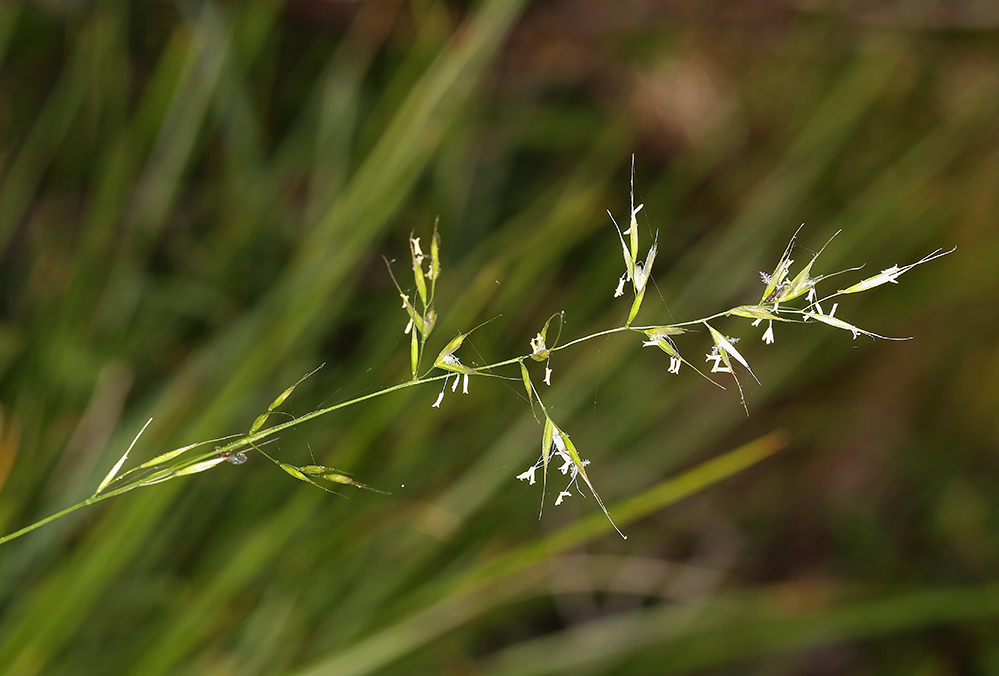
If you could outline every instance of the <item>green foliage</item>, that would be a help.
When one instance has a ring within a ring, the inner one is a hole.
[[[360,3],[352,16],[318,18],[272,2],[175,4],[105,0],[63,11],[10,2],[0,10],[0,528],[4,533],[104,494],[143,471],[182,461],[184,475],[78,511],[0,547],[0,672],[5,674],[440,673],[639,673],[758,665],[759,672],[807,671],[815,650],[837,643],[851,671],[987,670],[996,663],[996,363],[996,46],[993,32],[938,31],[916,19],[894,35],[830,15],[798,16],[765,31],[709,16],[627,24],[591,17],[582,3],[571,27],[548,5],[487,0],[468,10],[441,3]],[[812,252],[801,251],[802,273],[778,267],[760,292],[759,277],[803,220],[797,246],[817,248],[838,230],[821,261],[868,265],[869,295],[843,283],[843,310],[813,309],[809,319],[836,327],[778,324],[775,344],[761,343],[747,321],[774,322],[760,306],[808,294]],[[537,436],[555,438],[555,422],[594,462],[587,467],[626,543],[591,502],[573,499],[535,521],[536,495],[512,477],[537,456]],[[472,393],[433,410],[434,387],[410,385],[447,341],[460,340],[462,377],[512,354],[510,380],[480,378]],[[732,394],[668,371],[701,361],[695,343],[718,346],[718,371],[751,363],[760,383],[742,378],[749,419]],[[630,228],[621,232],[632,312],[611,299],[622,261],[604,211],[626,205],[630,154],[639,161]],[[291,422],[257,446],[299,482],[244,449],[189,446],[228,432],[264,433]],[[894,285],[884,283],[928,251],[956,244],[959,251]],[[407,260],[394,266],[410,305],[403,314],[380,255]],[[637,350],[635,336],[614,329],[633,319],[660,350]],[[882,344],[846,333],[856,326],[914,341]],[[439,217],[428,255],[407,242]],[[713,485],[785,447],[795,448],[734,481]],[[680,330],[679,322],[726,307],[734,314]],[[366,402],[298,423],[306,414],[354,399]],[[324,369],[276,400],[274,395],[323,362]],[[558,344],[545,320],[561,309]]]

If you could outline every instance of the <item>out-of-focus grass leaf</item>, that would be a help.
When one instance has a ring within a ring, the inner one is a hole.
[[[405,261],[407,235],[428,236],[438,215],[443,244],[432,352],[488,318],[461,346],[462,363],[477,365],[525,352],[550,315],[565,310],[561,342],[621,324],[628,311],[611,297],[623,265],[607,211],[626,214],[630,157],[634,151],[642,242],[659,234],[659,255],[638,322],[672,323],[759,299],[759,270],[770,270],[801,222],[794,258],[805,262],[838,229],[813,273],[866,264],[858,279],[957,243],[956,253],[863,297],[844,299],[836,316],[880,334],[916,336],[906,343],[874,344],[813,325],[779,325],[773,346],[743,320],[718,321],[763,383],[747,387],[748,419],[731,391],[721,392],[627,334],[606,336],[555,354],[550,365],[527,364],[536,385],[553,368],[543,401],[592,465],[586,471],[630,539],[597,538],[609,526],[592,501],[575,496],[537,522],[537,489],[513,481],[536,457],[541,432],[516,369],[472,380],[469,396],[409,389],[296,427],[266,449],[285,462],[329,465],[392,495],[352,492],[340,499],[276,474],[255,459],[139,491],[60,520],[0,548],[0,672],[15,674],[299,673],[310,666],[361,673],[524,673],[730,669],[793,658],[807,672],[813,647],[835,642],[847,671],[876,672],[886,650],[901,644],[917,663],[955,672],[987,666],[994,657],[995,488],[996,328],[996,44],[989,22],[959,6],[946,20],[905,2],[896,11],[708,8],[688,13],[634,3],[272,3],[136,3],[104,0],[89,4],[9,4],[0,9],[0,408],[0,522],[7,532],[90,495],[148,418],[155,418],[123,467],[191,443],[246,429],[280,392],[324,362],[268,419],[268,424],[398,382],[409,375],[407,321],[380,257]],[[796,450],[674,505],[715,478],[685,483],[731,448],[776,428],[791,431]],[[698,366],[712,341],[703,329],[675,337],[683,358]]]

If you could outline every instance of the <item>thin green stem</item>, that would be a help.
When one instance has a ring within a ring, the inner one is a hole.
[[[109,498],[117,496],[129,491],[150,480],[151,476],[127,485],[93,496],[33,523],[19,530],[0,537],[0,545],[17,538],[51,522],[63,517],[77,510],[100,502]]]
[[[273,462],[281,464],[259,448],[258,442],[290,428],[340,409],[411,387],[449,378],[454,371],[448,370],[443,374],[434,376],[428,375],[439,367],[434,366],[424,375],[402,383],[316,410],[304,415],[240,438],[214,450],[191,457],[109,490],[110,486],[136,470],[126,472],[102,491],[89,498],[44,518],[10,534],[0,537],[0,544],[7,542],[82,508],[137,488],[168,480],[182,475],[183,470],[213,458],[229,457],[238,449],[252,447]],[[739,306],[703,318],[664,325],[637,327],[628,324],[588,334],[548,350],[548,354],[600,337],[627,331],[642,334],[665,326],[682,327],[703,324],[712,320],[732,315]],[[505,366],[521,363],[530,358],[532,354],[525,354],[476,368],[470,373],[490,376],[487,372]],[[428,300],[424,304],[422,317],[425,321],[433,300],[437,280],[432,278]],[[793,314],[805,315],[805,311],[798,308],[786,307],[781,309]],[[420,339],[419,360],[423,357],[426,335]],[[547,411],[538,395],[539,403],[547,418]],[[828,296],[824,300],[843,294],[837,292]],[[932,259],[932,256],[922,259],[919,263]]]
[[[159,470],[113,489],[100,493],[0,538],[0,545],[80,509],[124,493],[138,487],[168,480],[182,470],[203,461],[247,447],[252,447],[266,456],[257,446],[258,442],[290,428],[340,409],[411,387],[445,379],[450,376],[451,372],[430,377],[430,370],[424,376],[316,410],[287,422],[272,426],[248,436],[242,437],[211,451],[190,457],[177,464]],[[628,331],[640,333],[656,327],[635,327],[624,325],[586,335],[564,344],[550,348],[553,352],[603,336]],[[476,371],[483,372],[518,363],[530,358],[530,353],[479,367]],[[728,314],[723,312],[698,320],[672,324],[670,326],[685,326],[704,322]],[[277,461],[267,456],[273,463]]]
[[[588,340],[606,335],[627,331],[636,330],[631,327],[621,326],[615,328],[609,329],[584,336],[559,346],[555,346],[550,349],[550,352],[554,352]]]
[[[334,411],[413,386],[444,379],[447,375],[440,375],[409,381],[308,413],[293,420],[268,428],[249,436],[243,437],[212,451],[191,457],[178,464],[162,469],[118,487],[100,493],[48,516],[7,535],[0,537],[0,545],[17,538],[80,509],[119,495],[144,485],[148,485],[169,479],[177,472],[195,464],[231,451],[249,446],[254,446],[260,441],[279,432]]]
[[[10,534],[0,537],[0,545],[30,532],[42,526],[47,524],[83,507],[89,506],[105,497],[101,496],[97,498],[90,498],[51,515]]]

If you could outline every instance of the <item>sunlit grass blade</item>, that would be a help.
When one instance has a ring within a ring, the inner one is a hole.
[[[129,453],[132,449],[139,438],[152,421],[151,417],[140,430],[124,453],[101,482],[94,493],[96,495],[102,492],[104,488],[108,486],[114,479],[127,458]]]
[[[296,672],[294,676],[359,676],[373,673],[487,610],[497,601],[506,598],[503,585],[491,586],[505,579],[512,581],[513,577],[550,557],[608,532],[613,527],[603,514],[594,514],[535,543],[523,546],[484,562],[448,583],[424,609],[416,611],[400,621],[305,669]],[[778,430],[694,468],[611,508],[622,527],[738,473],[782,449],[789,442],[786,433]],[[509,591],[517,594],[520,588],[514,585]]]

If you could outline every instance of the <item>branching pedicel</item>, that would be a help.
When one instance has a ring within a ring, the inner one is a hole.
[[[821,305],[837,297],[862,292],[887,283],[897,283],[898,277],[917,266],[952,252],[939,249],[910,265],[896,266],[819,299],[816,289],[817,282],[853,269],[812,277],[812,269],[824,245],[794,277],[790,277],[796,232],[772,273],[760,273],[765,287],[759,301],[686,322],[641,327],[632,325],[643,302],[657,252],[656,238],[642,260],[639,256],[639,231],[637,216],[644,205],[634,206],[634,161],[633,157],[629,225],[623,232],[614,220],[622,249],[625,267],[613,297],[623,297],[626,284],[631,283],[633,299],[624,325],[587,335],[561,345],[547,346],[548,333],[552,320],[558,317],[561,334],[563,313],[554,313],[530,342],[531,353],[475,368],[462,363],[457,353],[474,328],[453,338],[438,354],[428,372],[419,375],[426,345],[438,318],[434,306],[436,282],[440,275],[440,237],[435,223],[429,256],[423,252],[420,238],[409,236],[410,252],[416,295],[415,304],[404,291],[386,262],[409,319],[404,332],[410,336],[411,380],[312,412],[264,429],[269,417],[313,371],[283,392],[252,424],[247,433],[193,444],[164,453],[130,470],[120,472],[138,436],[113,467],[90,498],[1,538],[0,545],[80,508],[138,488],[205,471],[223,463],[242,464],[251,448],[293,477],[328,491],[345,484],[374,491],[352,479],[345,472],[320,465],[297,466],[277,460],[261,448],[261,441],[282,431],[342,408],[409,387],[442,380],[442,389],[431,406],[440,408],[449,382],[454,393],[460,384],[465,395],[472,376],[497,377],[493,370],[517,364],[531,406],[536,400],[544,417],[540,458],[517,478],[533,484],[540,469],[542,477],[542,509],[546,498],[549,466],[555,461],[568,482],[555,498],[555,506],[562,504],[581,478],[612,525],[621,535],[586,472],[589,461],[582,458],[568,433],[552,419],[526,367],[527,359],[545,363],[544,384],[551,385],[551,354],[576,344],[613,333],[630,332],[643,335],[643,346],[656,346],[669,356],[668,372],[676,375],[684,364],[719,387],[724,387],[683,358],[674,339],[692,326],[704,325],[713,343],[704,361],[711,363],[710,373],[729,373],[735,381],[748,416],[748,408],[733,360],[756,379],[746,358],[734,347],[737,340],[716,330],[710,322],[723,317],[737,316],[752,320],[752,327],[768,322],[761,339],[770,344],[775,341],[774,322],[821,323],[859,335],[896,340],[867,331],[836,317],[837,303],[826,312]],[[194,455],[188,453],[201,446],[227,439],[235,439],[213,451]],[[801,307],[786,304],[802,297],[806,299]]]
[[[888,338],[860,328],[835,317],[838,304],[834,303],[827,314],[820,304],[838,296],[862,292],[889,282],[896,283],[898,277],[916,266],[952,252],[939,249],[916,262],[902,267],[895,265],[874,276],[819,299],[815,285],[823,279],[859,268],[854,268],[823,276],[811,276],[812,267],[828,241],[794,277],[789,279],[796,231],[772,274],[760,273],[766,288],[756,305],[743,305],[700,319],[658,326],[636,327],[632,325],[642,303],[657,251],[657,234],[643,262],[639,259],[639,233],[637,215],[644,205],[634,205],[634,156],[632,162],[631,205],[628,229],[622,232],[612,214],[608,213],[619,235],[626,270],[619,280],[613,297],[621,297],[628,282],[632,282],[633,300],[624,326],[584,337],[558,348],[543,351],[546,360],[552,351],[601,335],[619,331],[639,332],[646,336],[643,346],[657,346],[669,355],[668,373],[678,374],[681,364],[686,364],[714,384],[722,386],[699,371],[682,356],[672,337],[686,332],[688,326],[702,324],[707,328],[713,344],[705,360],[712,363],[711,372],[723,372],[731,374],[739,391],[743,407],[749,413],[740,381],[733,367],[732,359],[742,365],[751,376],[759,382],[747,361],[733,345],[738,339],[725,336],[708,323],[720,317],[735,316],[751,319],[754,327],[765,321],[769,324],[761,339],[769,345],[775,341],[773,322],[804,322],[817,321],[851,332],[855,340],[860,333],[877,339],[904,340],[909,338]],[[541,403],[545,417],[541,458],[517,478],[533,484],[537,470],[542,469],[543,502],[545,498],[549,462],[555,455],[563,461],[560,471],[570,476],[568,487],[559,493],[555,501],[556,506],[571,494],[568,489],[582,477],[607,518],[611,518],[583,469],[590,462],[582,459],[564,431],[557,427]],[[541,397],[532,384],[521,357],[521,371],[529,396]],[[544,346],[544,335],[548,328],[548,323],[531,343],[535,360],[539,357],[537,345]],[[804,308],[783,305],[806,295]],[[550,369],[546,367],[545,383],[549,385]]]

